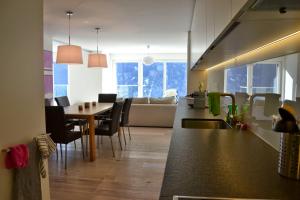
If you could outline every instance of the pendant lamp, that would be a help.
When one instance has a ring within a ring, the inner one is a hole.
[[[58,46],[57,53],[56,63],[73,64],[83,64],[82,55],[82,50],[80,46],[75,45],[71,45],[70,40],[70,23],[71,17],[73,14],[73,12],[71,11],[67,11],[66,14],[68,16],[69,24],[69,32],[68,41],[68,45],[62,45]]]
[[[146,65],[152,65],[154,62],[154,58],[149,55],[149,53],[150,45],[147,45],[148,53],[148,55],[143,58],[143,64]]]
[[[106,68],[107,66],[107,59],[105,54],[102,54],[98,52],[98,39],[99,33],[100,28],[95,28],[97,33],[97,52],[95,53],[93,53],[89,54],[88,59],[88,67],[101,67]]]

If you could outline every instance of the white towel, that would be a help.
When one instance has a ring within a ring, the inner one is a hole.
[[[278,114],[278,108],[280,107],[280,103],[279,99],[281,96],[280,94],[268,93],[270,94],[265,94],[265,99],[264,110],[264,114],[265,116],[269,116]]]
[[[46,170],[44,162],[45,159],[48,159],[51,154],[52,153],[56,151],[56,146],[55,144],[49,136],[50,135],[45,134],[41,134],[43,135],[40,135],[35,138],[41,155],[41,158],[39,163],[40,173],[43,178],[46,178],[47,174],[46,175]]]

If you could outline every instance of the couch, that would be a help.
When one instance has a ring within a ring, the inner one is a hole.
[[[134,126],[155,127],[173,127],[173,124],[175,116],[177,106],[175,97],[166,97],[164,98],[134,98],[131,107],[129,117],[129,122],[130,126]]]

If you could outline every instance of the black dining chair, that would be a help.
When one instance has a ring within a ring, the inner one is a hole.
[[[127,127],[128,129],[129,139],[131,140],[130,128],[129,121],[129,115],[132,102],[133,99],[131,98],[126,98],[124,102],[123,108],[122,111],[120,126],[122,128],[123,134],[125,144],[126,146],[126,138],[125,134],[124,127]]]
[[[87,120],[81,119],[69,119],[68,118],[67,123],[72,123],[76,126],[79,126],[80,130],[80,131],[83,135],[85,132],[84,130],[88,123]],[[58,106],[67,107],[65,106],[70,106],[70,102],[67,96],[61,96],[59,97],[55,97],[55,100]],[[88,143],[88,138],[86,138],[86,143]],[[75,147],[76,149],[76,142],[74,142]]]
[[[52,105],[53,99],[49,98],[45,98],[44,101],[45,106],[52,106],[53,104]]]
[[[58,97],[55,97],[55,100],[58,106],[67,107],[65,106],[70,106],[70,104],[69,100],[67,96],[62,96]]]
[[[98,93],[98,103],[114,103],[116,101],[117,95],[117,94],[100,93],[99,95]]]
[[[117,94],[113,93],[99,93],[98,96],[98,103],[113,103],[115,102],[117,98]],[[95,120],[96,120],[98,125],[102,124],[101,123],[101,120],[109,117],[110,113],[110,110],[95,116]],[[97,140],[98,146],[99,144],[99,137]],[[101,143],[102,141],[102,136],[101,138]]]
[[[50,135],[51,139],[57,144],[65,144],[65,169],[67,169],[67,144],[74,141],[78,139],[81,139],[82,150],[83,158],[84,160],[84,151],[82,135],[80,131],[74,131],[74,126],[75,125],[66,123],[66,120],[64,111],[63,107],[59,106],[46,106],[45,108],[46,122],[46,132],[51,134]],[[61,158],[62,156],[62,148],[60,148],[61,150]],[[57,152],[57,156],[58,158],[58,154]]]
[[[122,146],[120,136],[120,120],[123,104],[123,102],[115,102],[110,113],[109,118],[105,119],[103,119],[101,124],[98,125],[95,129],[95,135],[102,136],[109,136],[110,138],[113,156],[114,158],[115,156],[114,147],[113,145],[112,136],[116,133],[118,132],[118,137],[121,150],[122,150]]]

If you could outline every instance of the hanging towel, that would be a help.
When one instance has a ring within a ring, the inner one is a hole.
[[[14,170],[13,183],[13,199],[16,200],[40,200],[42,199],[41,190],[41,184],[40,179],[39,166],[40,154],[35,141],[33,140],[32,142],[27,145],[29,149],[29,157],[28,166],[24,168]]]
[[[25,167],[28,165],[29,153],[29,151],[27,145],[23,144],[18,145],[13,147],[10,147],[9,150],[6,155],[5,160],[5,167],[8,169],[24,168]]]
[[[42,178],[46,178],[47,176],[45,162],[46,158],[47,160],[51,154],[52,153],[56,151],[56,146],[55,144],[49,136],[50,135],[45,134],[41,134],[43,135],[40,135],[35,138],[41,155],[41,158],[39,164],[40,173],[42,177]]]
[[[238,109],[241,113],[243,109],[242,108],[244,104],[248,101],[249,95],[247,93],[237,92],[235,94],[236,105],[238,106]]]
[[[269,116],[278,114],[278,109],[280,106],[279,98],[282,96],[280,94],[268,93],[270,94],[265,94],[265,99],[264,110],[264,114],[265,116]]]
[[[208,98],[209,112],[213,114],[215,116],[219,115],[220,113],[220,93],[216,92],[211,92],[213,93],[208,93]]]

